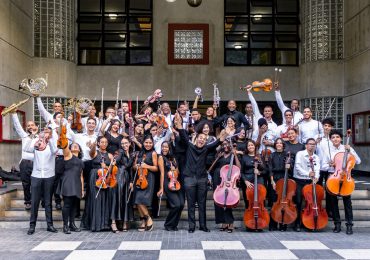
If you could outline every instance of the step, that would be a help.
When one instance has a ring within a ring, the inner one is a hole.
[[[11,208],[23,208],[25,207],[24,202],[24,200],[22,199],[16,198],[18,199],[12,199],[11,202]],[[80,202],[80,206],[82,210],[83,209],[85,205],[85,200],[81,200]],[[55,208],[55,204],[56,206],[54,199],[52,202],[52,207]]]

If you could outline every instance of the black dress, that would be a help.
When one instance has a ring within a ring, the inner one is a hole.
[[[57,193],[58,194],[64,196],[75,196],[80,199],[81,199],[82,190],[81,177],[81,173],[84,168],[84,165],[81,159],[73,155],[71,159],[67,160],[65,160],[65,169],[58,186]]]
[[[255,156],[243,155],[242,159],[241,160],[241,173],[242,179],[244,182],[247,181],[251,182],[253,185],[254,181],[254,162]],[[258,169],[261,173],[257,178],[257,183],[260,184],[264,184],[263,173],[264,175],[264,169],[263,165],[259,163],[258,165]]]
[[[121,145],[121,143],[123,136],[119,134],[117,137],[112,136],[108,131],[106,131],[104,137],[106,137],[108,141],[107,152],[113,155],[120,149]]]
[[[92,169],[90,174],[90,178],[89,182],[90,188],[86,205],[87,209],[87,215],[84,221],[85,226],[92,231],[99,231],[109,229],[110,221],[110,208],[111,206],[109,200],[109,188],[105,189],[100,189],[98,196],[96,197],[99,189],[96,186],[97,174],[99,169],[101,169],[101,165],[102,157],[107,167],[110,163],[110,159],[107,152],[103,153],[98,151],[96,157],[92,161]]]
[[[135,189],[134,204],[139,205],[144,205],[148,207],[152,205],[155,183],[155,177],[154,173],[148,170],[147,180],[148,182],[148,186],[147,188],[143,190],[138,187],[137,187],[134,182]],[[144,152],[145,158],[144,162],[148,165],[152,166],[154,165],[152,155],[154,151],[150,151],[146,151]],[[140,163],[143,157],[143,156],[139,156],[138,161]]]
[[[216,224],[233,224],[234,220],[234,219],[231,208],[227,208],[225,209],[214,204],[215,208],[215,218]],[[213,177],[214,175],[213,182],[213,190],[216,190],[217,186],[221,183],[222,180],[220,175],[220,171],[223,166],[228,165],[230,164],[231,154],[229,154],[226,158],[223,156],[217,161],[214,167],[214,172]],[[235,162],[235,158],[234,161],[234,165],[236,165]]]
[[[168,173],[171,168],[171,164],[168,158],[162,156],[164,163],[164,191],[166,195],[167,199],[167,205],[169,209],[170,209],[165,222],[164,226],[167,228],[172,229],[177,228],[185,202],[185,198],[182,184],[179,191],[173,191],[168,188],[168,185],[170,180],[168,177]],[[177,180],[180,181],[180,175]],[[176,165],[173,166],[176,167]]]
[[[111,205],[111,212],[110,216],[111,220],[121,220],[127,222],[133,220],[132,195],[129,202],[127,203],[130,182],[132,181],[132,171],[133,157],[131,156],[128,157],[124,151],[120,148],[118,156],[116,159],[116,164],[119,170],[116,176],[117,180],[117,186],[113,188],[109,189],[109,193]]]

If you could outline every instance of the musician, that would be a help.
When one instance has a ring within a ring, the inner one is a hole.
[[[190,120],[190,115],[189,106],[188,102],[184,101],[186,102],[180,103],[178,110],[178,114],[179,113],[182,119],[183,125],[183,129],[188,129],[189,123],[191,123]]]
[[[226,120],[226,124],[224,128],[221,132],[221,133],[225,132],[225,135],[228,136],[233,136],[235,134],[236,130],[236,119],[232,116],[228,116]]]
[[[96,124],[95,122],[96,129],[95,127],[94,131],[97,137],[98,136],[101,126],[102,122],[101,118],[97,117],[96,116],[96,110],[95,106],[91,105],[88,109],[88,116],[82,118],[81,121],[81,122],[83,126],[83,131],[84,133],[88,131],[88,128],[87,123],[88,119],[95,119]]]
[[[134,165],[134,170],[138,171],[138,168],[147,169],[148,173],[146,177],[148,183],[148,187],[142,190],[137,185],[133,186],[135,183],[130,183],[130,189],[134,188],[134,204],[136,205],[139,212],[141,222],[138,229],[139,232],[147,231],[151,231],[153,228],[153,221],[148,211],[148,207],[152,205],[153,198],[155,185],[155,175],[158,171],[158,163],[157,154],[154,150],[154,141],[152,135],[148,135],[144,137],[143,143],[143,147],[136,159]],[[135,178],[133,181],[136,182]],[[156,212],[152,213],[155,214]]]
[[[281,138],[277,138],[274,143],[275,152],[273,153],[272,153],[270,161],[269,160],[270,166],[270,170],[271,170],[269,174],[270,177],[273,190],[273,202],[277,202],[276,185],[277,181],[281,180],[279,179],[284,179],[285,173],[285,163],[287,156],[287,152],[284,151],[285,145],[284,140]],[[271,217],[270,220],[269,230],[277,230],[277,224]],[[282,231],[286,231],[288,226],[284,224],[279,226],[279,230]],[[292,177],[291,175],[292,171],[290,170],[293,168],[289,163],[289,169],[288,173],[290,178]]]
[[[202,125],[202,121],[206,121],[212,130],[213,133],[215,131],[214,126],[214,119],[217,115],[217,105],[215,104],[214,103],[212,107],[209,107],[207,108],[205,117],[203,117],[200,113],[198,109],[198,104],[200,96],[197,95],[195,100],[193,104],[193,110],[191,111],[198,111],[194,113],[196,114],[194,116],[192,112],[192,118],[195,122],[194,123],[195,130],[197,133],[199,129],[197,129],[199,125]],[[199,115],[197,115],[198,112]]]
[[[169,212],[167,216],[164,224],[165,230],[170,231],[178,231],[177,227],[180,220],[181,214],[184,207],[185,202],[185,198],[184,194],[181,190],[183,187],[176,191],[170,190],[169,186],[170,178],[168,177],[168,173],[170,170],[175,171],[178,167],[177,162],[172,152],[171,146],[169,142],[163,142],[161,148],[162,152],[158,159],[158,163],[159,169],[161,173],[162,187],[158,193],[159,196],[163,192],[163,188],[166,195],[169,208]],[[178,176],[178,181],[180,181],[180,176]]]
[[[130,111],[129,110],[129,106],[128,102],[122,102],[121,104],[121,108],[123,113],[129,113]]]
[[[287,133],[288,139],[289,140],[285,142],[285,146],[284,150],[291,153],[291,160],[294,161],[295,157],[298,152],[304,150],[306,146],[298,142],[298,130],[294,128],[291,129],[289,129]]]
[[[303,119],[304,119],[300,124],[299,139],[301,143],[306,143],[307,139],[310,138],[315,138],[317,142],[318,141],[323,133],[323,128],[321,122],[320,122],[316,120],[312,119],[312,111],[310,107],[305,107],[303,113]]]
[[[230,116],[232,116],[235,120],[235,128],[236,128],[240,127],[242,123],[246,129],[250,129],[250,125],[248,121],[241,112],[237,111],[236,108],[236,104],[235,100],[229,100],[227,106],[228,110],[224,115],[214,118],[214,125],[217,126],[222,125],[220,126],[224,127],[227,125],[227,121]]]
[[[165,118],[168,125],[168,126],[172,126],[172,121],[174,116],[171,113],[171,109],[168,103],[166,102],[165,102],[161,104],[161,110]]]
[[[293,125],[293,111],[289,109],[286,109],[284,113],[284,120],[283,124],[278,126],[275,131],[276,135],[281,138],[285,141],[288,141],[289,139],[287,135],[288,128],[289,129],[295,127],[295,125]],[[298,125],[297,128],[298,130]],[[296,123],[298,123],[297,121]]]
[[[249,102],[248,102],[245,107],[245,113],[246,111],[245,118],[248,120],[250,127],[251,128],[247,129],[247,138],[256,141],[258,136],[258,120],[255,115],[253,111],[253,107],[251,103]]]
[[[236,153],[237,150],[231,146],[229,141],[225,140],[222,144],[222,156],[219,158],[214,166],[213,179],[213,190],[215,191],[218,185],[220,185],[222,180],[221,175],[221,168],[226,165],[230,165],[231,154],[234,154],[234,159],[233,164],[240,168],[241,166],[238,157]],[[232,208],[225,209],[222,207],[220,207],[215,204],[215,218],[216,224],[221,224],[220,231],[227,231],[228,233],[232,233],[234,228],[233,224],[234,222],[234,218],[232,212]]]
[[[55,181],[55,156],[58,150],[56,143],[57,139],[55,131],[48,128],[46,128],[43,133],[45,138],[42,140],[38,140],[35,145],[30,145],[34,143],[31,139],[26,146],[27,148],[25,152],[34,153],[34,157],[33,168],[31,176],[31,206],[30,227],[27,233],[29,235],[34,234],[38,215],[40,200],[43,199],[45,208],[45,214],[47,225],[47,231],[55,233],[58,231],[53,227],[52,210],[52,202],[53,188]],[[45,149],[38,143],[45,143]],[[49,140],[47,136],[51,136]]]
[[[114,119],[111,114],[110,114],[108,118],[104,121],[100,130],[101,135],[105,137],[108,141],[108,145],[107,149],[108,153],[113,154],[114,154],[119,150],[121,141],[123,137],[119,132],[120,126],[121,128],[121,123],[118,119]],[[108,124],[110,125],[108,129],[106,131],[105,129]]]
[[[221,134],[220,139],[218,139],[213,143],[206,145],[206,136],[203,134],[198,134],[195,140],[195,145],[189,142],[187,134],[182,125],[180,120],[175,120],[176,126],[179,131],[179,134],[182,141],[187,147],[186,154],[185,168],[183,172],[184,178],[184,186],[186,194],[188,206],[188,211],[189,233],[193,233],[195,230],[195,203],[198,202],[199,210],[199,223],[200,225],[199,230],[206,232],[210,232],[206,225],[206,203],[207,191],[208,175],[206,169],[206,164],[207,154],[218,146],[220,141],[223,142],[226,137],[225,133]],[[174,118],[178,118],[180,115],[176,114]]]
[[[196,132],[199,126],[200,125],[201,125],[204,119],[202,117],[199,111],[197,110],[199,109],[193,108],[191,112],[192,124],[194,128],[194,129]]]
[[[329,173],[333,173],[335,169],[334,159],[337,153],[342,152],[349,151],[354,156],[356,160],[356,164],[360,164],[361,160],[355,151],[351,146],[341,144],[343,137],[342,133],[338,130],[332,130],[329,135],[330,139],[333,144],[333,147],[330,147],[330,154],[328,153],[325,160],[324,159],[324,164],[329,165],[328,169]],[[353,234],[352,225],[353,227],[353,214],[351,196],[342,196],[343,201],[345,214],[346,226],[346,234],[350,235]],[[332,206],[333,220],[335,224],[334,233],[339,233],[341,230],[341,220],[339,212],[338,201],[338,197],[330,195],[331,196]],[[331,154],[331,159],[329,157]]]
[[[294,229],[295,231],[300,232],[301,230],[301,223],[302,201],[302,188],[306,185],[312,183],[312,177],[316,183],[319,179],[320,173],[320,159],[314,152],[316,148],[316,142],[314,138],[308,138],[306,141],[306,149],[303,151],[299,151],[296,155],[295,160],[295,164],[293,174],[293,178],[297,185],[296,197],[297,213],[297,218]],[[310,158],[313,157],[314,171],[311,170],[310,163]]]
[[[108,168],[111,163],[113,159],[113,154],[108,153],[107,149],[108,145],[108,141],[106,137],[99,137],[97,141],[97,146],[96,143],[89,142],[88,145],[90,148],[90,155],[92,159],[92,168],[90,174],[89,184],[90,190],[88,194],[89,199],[86,202],[86,209],[87,213],[86,218],[83,219],[84,224],[83,225],[91,231],[96,232],[109,229],[110,221],[110,216],[111,206],[109,202],[109,187],[106,189],[101,188],[96,186],[96,182],[98,178],[98,172]],[[112,224],[112,231],[114,227]],[[96,148],[98,147],[98,151]]]
[[[26,127],[26,131],[24,131],[20,123],[17,114],[15,109],[11,114],[11,119],[12,117],[14,127],[17,133],[21,137],[22,143],[22,153],[21,160],[19,165],[24,196],[24,202],[26,210],[31,210],[31,176],[33,167],[34,153],[27,152],[27,145],[34,146],[34,145],[38,139],[37,131],[38,133],[38,127],[34,121],[28,121]]]
[[[303,117],[302,113],[299,110],[299,100],[297,99],[292,99],[290,106],[290,108],[286,107],[283,100],[280,92],[279,85],[276,81],[275,84],[275,96],[278,106],[281,111],[282,114],[285,115],[285,111],[290,110],[293,112],[292,123],[293,125],[300,121]],[[286,119],[284,116],[283,123],[286,123]]]
[[[320,177],[318,181],[318,184],[322,185],[324,188],[324,179],[325,181],[325,186],[326,184],[327,179],[329,176],[328,167],[325,167],[325,165],[329,165],[324,162],[326,155],[330,154],[329,149],[331,150],[333,149],[333,145],[331,141],[329,136],[335,124],[335,122],[333,118],[325,118],[322,122],[324,133],[322,139],[319,139],[317,145],[316,149],[316,153],[320,158],[320,163],[321,167],[320,172]],[[329,217],[332,217],[332,212],[331,208],[332,202],[330,201],[331,197],[326,188],[325,190],[326,210]]]
[[[77,207],[75,206],[79,203],[81,198],[84,197],[84,186],[83,171],[84,165],[82,160],[82,150],[80,146],[76,143],[72,143],[71,145],[68,145],[63,149],[65,165],[65,169],[60,181],[57,189],[57,193],[63,197],[63,202],[64,200],[62,212],[63,222],[63,233],[67,234],[71,234],[71,231],[75,232],[79,232],[82,230],[75,225],[75,218]]]
[[[131,137],[132,145],[132,149],[133,151],[137,151],[141,150],[142,146],[142,142],[144,137],[144,125],[142,121],[138,121],[135,126],[134,129],[134,135],[135,136]]]
[[[176,128],[176,125],[179,124],[183,125],[181,116],[177,117],[174,117],[173,122],[172,132],[171,139],[171,147],[173,148],[174,156],[176,160],[180,173],[183,173],[183,172],[185,168],[186,158],[187,140],[185,143],[181,138],[179,133],[179,129]],[[180,174],[180,181],[181,185],[183,185],[183,181],[184,175]],[[180,191],[184,192],[184,188]]]
[[[243,155],[245,150],[246,150],[246,141],[248,140],[246,136],[246,131],[244,127],[239,127],[236,131],[237,136],[233,139],[235,139],[236,148],[238,156],[239,155]]]
[[[270,129],[270,125],[265,118],[260,118],[258,121],[259,132],[258,135],[256,142],[257,147],[260,154],[263,150],[267,149],[271,151],[272,153],[274,150],[273,146],[274,144],[274,140],[276,139],[276,135],[274,131]]]
[[[260,113],[258,105],[251,91],[253,87],[250,85],[248,85],[247,88],[248,95],[250,102],[251,102],[254,114],[255,115],[257,120],[261,119],[259,118],[263,118],[266,120],[268,124],[268,128],[273,131],[275,131],[277,127],[276,123],[272,120],[273,111],[271,106],[265,106],[264,108],[263,117],[261,113]]]
[[[132,173],[132,167],[134,158],[130,150],[130,141],[127,137],[123,137],[121,141],[121,147],[119,150],[118,155],[116,159],[117,165],[119,170],[116,176],[117,180],[117,186],[110,189],[110,193],[111,209],[110,217],[112,222],[112,230],[115,234],[118,231],[116,221],[123,221],[123,227],[122,231],[127,232],[129,228],[129,222],[133,221],[133,215],[132,198],[128,201],[129,190],[130,184],[133,178]]]

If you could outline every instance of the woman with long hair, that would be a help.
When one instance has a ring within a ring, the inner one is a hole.
[[[135,161],[134,166],[134,170],[138,172],[137,176],[130,185],[130,189],[134,188],[134,204],[136,205],[139,212],[141,222],[139,226],[138,231],[151,231],[153,228],[153,220],[149,214],[148,207],[151,206],[154,193],[155,183],[155,175],[158,171],[158,165],[157,154],[154,150],[154,141],[152,135],[148,135],[144,137],[142,146],[143,146]],[[146,188],[142,189],[140,186],[136,185],[136,180],[141,177],[139,175],[140,171],[147,171],[147,175],[146,177],[148,185]]]
[[[169,189],[170,180],[169,173],[177,171],[177,173],[182,174],[178,171],[178,167],[176,159],[175,159],[169,142],[166,141],[161,144],[161,150],[162,152],[158,159],[158,164],[161,175],[161,181],[160,190],[157,195],[162,195],[163,189],[166,194],[168,205],[170,210],[167,216],[165,221],[164,226],[167,231],[176,231],[179,229],[177,228],[181,215],[181,213],[184,207],[185,199],[183,191],[182,193],[183,188],[180,183],[180,190]],[[178,181],[180,181],[180,176],[178,176]]]
[[[117,153],[121,145],[121,141],[123,137],[119,132],[119,131],[121,127],[121,122],[117,119],[112,119],[110,116],[108,119],[103,122],[101,129],[101,133],[107,140],[108,141],[107,152],[113,155]],[[109,122],[110,124],[108,128],[106,132],[105,130],[107,126]]]

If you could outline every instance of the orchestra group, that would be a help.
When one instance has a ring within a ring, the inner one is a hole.
[[[176,231],[187,200],[188,232],[193,233],[196,227],[195,211],[198,210],[199,230],[208,232],[206,204],[208,191],[213,190],[215,221],[221,231],[231,233],[234,229],[233,209],[241,203],[245,206],[243,222],[247,230],[259,231],[264,229],[286,231],[291,225],[297,233],[303,228],[310,230],[324,229],[330,217],[334,220],[334,232],[341,232],[341,219],[338,206],[338,196],[343,198],[347,234],[352,234],[353,219],[351,197],[354,187],[351,169],[362,161],[348,142],[350,132],[345,139],[340,131],[334,129],[335,121],[331,118],[324,118],[321,122],[313,119],[311,108],[306,106],[300,113],[298,100],[292,100],[289,108],[284,104],[278,83],[273,83],[276,100],[283,117],[283,123],[278,126],[272,119],[273,107],[265,106],[261,115],[252,91],[259,86],[249,85],[245,87],[250,102],[245,106],[245,113],[236,110],[236,101],[228,100],[226,113],[218,116],[219,99],[215,98],[213,106],[208,107],[203,116],[198,109],[201,93],[197,93],[192,109],[187,102],[178,102],[177,107],[171,109],[168,103],[160,101],[162,91],[158,90],[144,101],[144,105],[133,113],[131,102],[117,102],[116,107],[108,107],[97,114],[94,105],[90,104],[85,118],[76,110],[65,116],[62,103],[53,103],[53,115],[46,110],[39,95],[35,94],[39,112],[47,126],[39,131],[38,126],[32,121],[27,122],[26,129],[22,128],[14,109],[11,114],[14,126],[22,141],[22,158],[20,165],[26,210],[30,211],[29,235],[34,234],[40,205],[44,207],[48,232],[58,232],[53,225],[52,210],[53,196],[56,210],[62,210],[63,233],[79,232],[83,229],[94,232],[109,230],[115,233],[133,228],[134,215],[141,220],[136,229],[141,232],[150,232],[164,204],[169,208],[163,228],[168,231]],[[75,225],[75,218],[80,216],[80,200],[85,201],[80,228]]]

